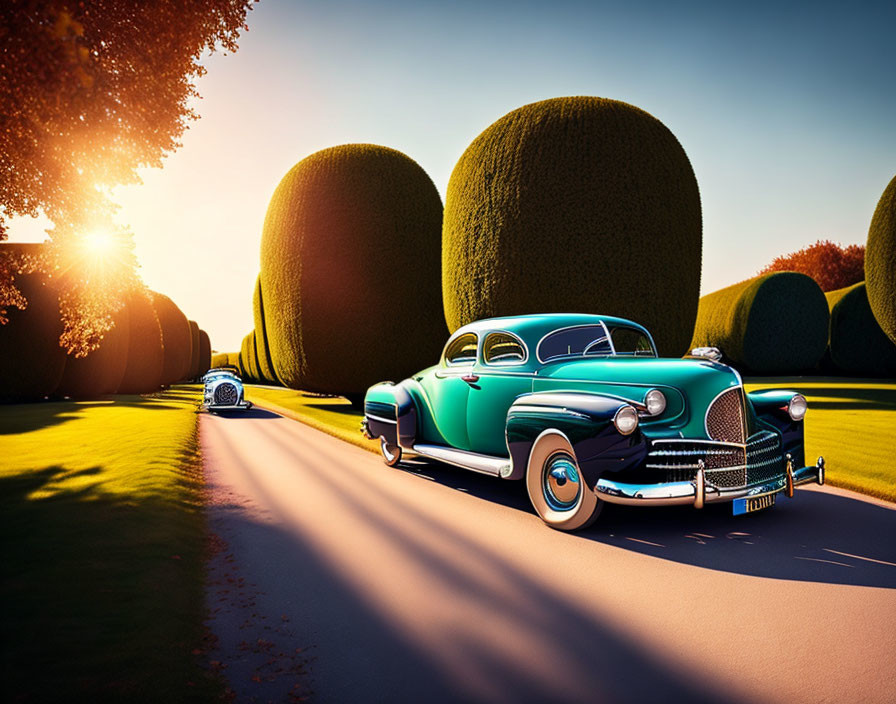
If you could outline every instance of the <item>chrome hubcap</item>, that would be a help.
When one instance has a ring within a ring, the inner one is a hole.
[[[543,490],[544,496],[551,509],[558,511],[567,511],[575,507],[581,492],[581,481],[577,466],[573,458],[565,453],[559,453],[551,456],[545,464],[543,479]]]

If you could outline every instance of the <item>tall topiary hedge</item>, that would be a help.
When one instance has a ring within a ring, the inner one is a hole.
[[[728,287],[701,297],[692,346],[714,346],[719,348],[730,362],[743,370],[763,374],[784,374],[812,369],[817,365],[827,346],[829,315],[824,293],[812,278],[793,271],[766,274]]]
[[[216,368],[223,367],[229,364],[229,353],[215,353],[211,355],[211,368]]]
[[[199,333],[199,364],[198,375],[201,376],[205,374],[211,367],[211,358],[212,360],[210,340],[208,333],[200,328]]]
[[[162,331],[164,350],[164,360],[162,376],[162,384],[169,385],[175,383],[187,377],[191,369],[192,355],[192,337],[189,323],[186,317],[180,309],[169,297],[157,292],[150,292]]]
[[[261,281],[267,339],[276,373],[281,382],[293,388],[358,397],[372,384],[383,379],[401,379],[435,361],[447,335],[441,310],[440,273],[440,235],[442,208],[437,189],[422,168],[403,153],[378,145],[354,144],[325,149],[302,160],[287,173],[274,193],[266,215],[261,250]]]
[[[253,333],[247,333],[244,337],[241,343],[241,349],[239,355],[239,366],[242,371],[241,375],[244,381],[256,381],[257,365],[254,360],[255,348],[253,337]]]
[[[130,337],[130,317],[127,305],[113,316],[114,327],[106,333],[98,348],[81,359],[71,355],[67,357],[64,374],[57,390],[57,394],[74,398],[87,398],[116,393],[121,385],[128,365]]]
[[[261,279],[260,274],[257,278],[253,298],[253,307],[255,330],[255,336],[258,366],[261,377],[266,383],[278,384],[268,341],[265,323],[263,295],[261,288]]]
[[[28,306],[24,311],[14,307],[7,307],[8,322],[0,327],[0,401],[22,401],[37,400],[55,392],[63,375],[67,355],[58,342],[62,332],[57,289],[54,280],[41,273],[18,273],[15,277],[15,284],[27,300]],[[2,243],[0,247],[0,256],[16,257],[20,255],[40,256],[43,245]]]
[[[152,393],[161,387],[165,356],[161,328],[150,294],[142,291],[130,295],[127,304],[129,323],[128,360],[124,374],[117,393],[132,394]]]
[[[837,369],[847,374],[880,377],[896,377],[896,346],[879,326],[869,305],[865,282],[861,282],[852,286],[826,293],[831,316],[829,346],[830,360]]]
[[[702,251],[702,219],[698,185],[685,151],[664,124],[641,109],[618,101],[594,97],[568,97],[535,102],[508,113],[481,133],[464,152],[450,177],[445,204],[442,257],[443,295],[446,320],[451,331],[472,320],[501,315],[546,312],[587,312],[627,317],[649,327],[662,354],[684,354],[692,333],[698,304]]]
[[[896,176],[894,176],[882,195],[875,210],[869,230],[865,259],[865,271],[868,302],[879,325],[890,340],[896,343]]]
[[[227,364],[237,369],[241,377],[245,377],[245,372],[241,364],[240,353],[236,352],[227,353]]]
[[[189,320],[191,339],[191,360],[187,380],[193,381],[199,376],[200,360],[200,344],[199,329],[198,325],[195,321]]]

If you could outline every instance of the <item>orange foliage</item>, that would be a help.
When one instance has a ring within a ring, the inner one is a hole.
[[[864,265],[865,245],[851,245],[844,247],[828,240],[819,240],[814,244],[793,253],[777,257],[767,266],[757,273],[761,274],[783,271],[792,271],[802,273],[813,278],[825,292],[841,289],[864,280]]]

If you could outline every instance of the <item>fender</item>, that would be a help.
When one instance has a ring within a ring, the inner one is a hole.
[[[803,421],[795,421],[790,418],[787,409],[790,400],[798,391],[778,389],[771,389],[750,392],[746,395],[758,421],[765,426],[769,426],[781,434],[783,452],[790,454],[796,467],[802,467],[805,463],[804,436],[804,426]]]
[[[586,483],[591,489],[605,471],[619,471],[640,463],[647,454],[647,441],[639,429],[628,436],[620,435],[612,421],[618,409],[628,404],[619,398],[581,392],[536,392],[518,397],[507,412],[506,439],[512,462],[510,471],[504,479],[521,479],[525,476],[530,452],[535,439],[546,429],[552,428],[563,432],[570,440]]]
[[[368,434],[374,438],[382,436],[391,444],[398,445],[404,449],[412,450],[417,437],[417,413],[415,404],[406,386],[407,381],[396,384],[389,382],[382,382],[371,387],[366,394],[364,408]]]

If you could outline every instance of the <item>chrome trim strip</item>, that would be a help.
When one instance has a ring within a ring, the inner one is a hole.
[[[488,331],[482,338],[481,347],[481,354],[477,355],[483,367],[499,367],[524,365],[529,359],[529,349],[525,342],[518,335],[508,330],[498,329]],[[504,362],[488,362],[485,358],[485,344],[488,338],[494,334],[505,334],[516,339],[519,342],[525,353],[525,357],[522,361]],[[531,373],[526,374],[531,376]]]
[[[397,420],[390,419],[382,417],[367,413],[365,414],[366,418],[390,424],[397,424]]]
[[[518,404],[512,404],[508,411],[508,416],[515,411],[546,413],[552,413],[572,415],[588,419],[588,415],[563,407],[558,407]]]
[[[419,455],[431,458],[466,469],[488,475],[497,477],[501,476],[502,469],[510,465],[510,460],[453,448],[442,446],[422,444],[415,444],[412,451]]]

